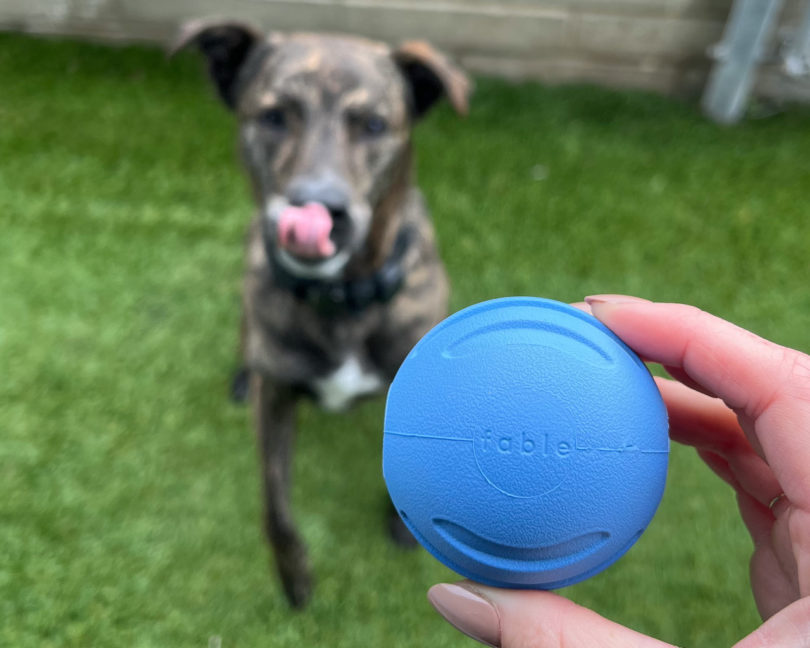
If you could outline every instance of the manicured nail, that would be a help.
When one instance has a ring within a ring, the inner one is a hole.
[[[496,610],[490,602],[469,590],[463,587],[453,584],[438,584],[429,589],[427,597],[436,610],[452,625],[457,629],[468,636],[486,645],[496,648],[500,647],[500,621]]]
[[[649,303],[649,300],[637,297],[617,294],[603,294],[585,297],[585,302],[590,305],[597,304],[612,304],[645,302]]]

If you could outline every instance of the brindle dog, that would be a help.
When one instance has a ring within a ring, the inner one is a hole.
[[[433,229],[420,193],[413,183],[411,127],[443,95],[461,115],[466,112],[470,84],[464,74],[425,42],[409,42],[398,48],[354,37],[297,33],[263,35],[251,26],[232,21],[210,20],[186,23],[173,46],[175,51],[194,43],[205,56],[218,93],[238,119],[241,154],[251,180],[258,214],[250,229],[247,244],[247,271],[244,285],[242,346],[257,430],[265,498],[265,524],[286,596],[293,607],[305,606],[312,591],[305,546],[294,523],[288,503],[296,401],[303,395],[313,396],[325,408],[341,410],[356,398],[384,390],[412,346],[447,313],[448,282],[435,245]],[[402,543],[414,542],[391,507],[391,534]]]

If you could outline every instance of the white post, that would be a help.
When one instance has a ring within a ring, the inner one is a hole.
[[[761,60],[775,21],[783,4],[783,0],[735,0],[722,40],[712,51],[716,60],[703,96],[702,105],[704,113],[716,121],[727,124],[736,123],[743,114],[748,96],[755,79],[757,65]]]

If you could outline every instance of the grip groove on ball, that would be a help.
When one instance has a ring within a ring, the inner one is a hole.
[[[610,538],[608,532],[591,532],[552,545],[533,547],[518,547],[489,540],[449,520],[437,517],[432,521],[438,533],[459,550],[483,560],[496,556],[502,564],[507,565],[514,569],[542,569],[554,566],[560,566],[580,559],[595,551]]]

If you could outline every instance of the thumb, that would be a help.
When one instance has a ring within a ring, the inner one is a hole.
[[[467,580],[454,584],[437,584],[428,591],[429,601],[448,622],[462,632],[486,645],[502,648],[581,648],[663,648],[671,645],[639,633],[611,621],[552,592],[525,590],[506,590],[482,586]]]

